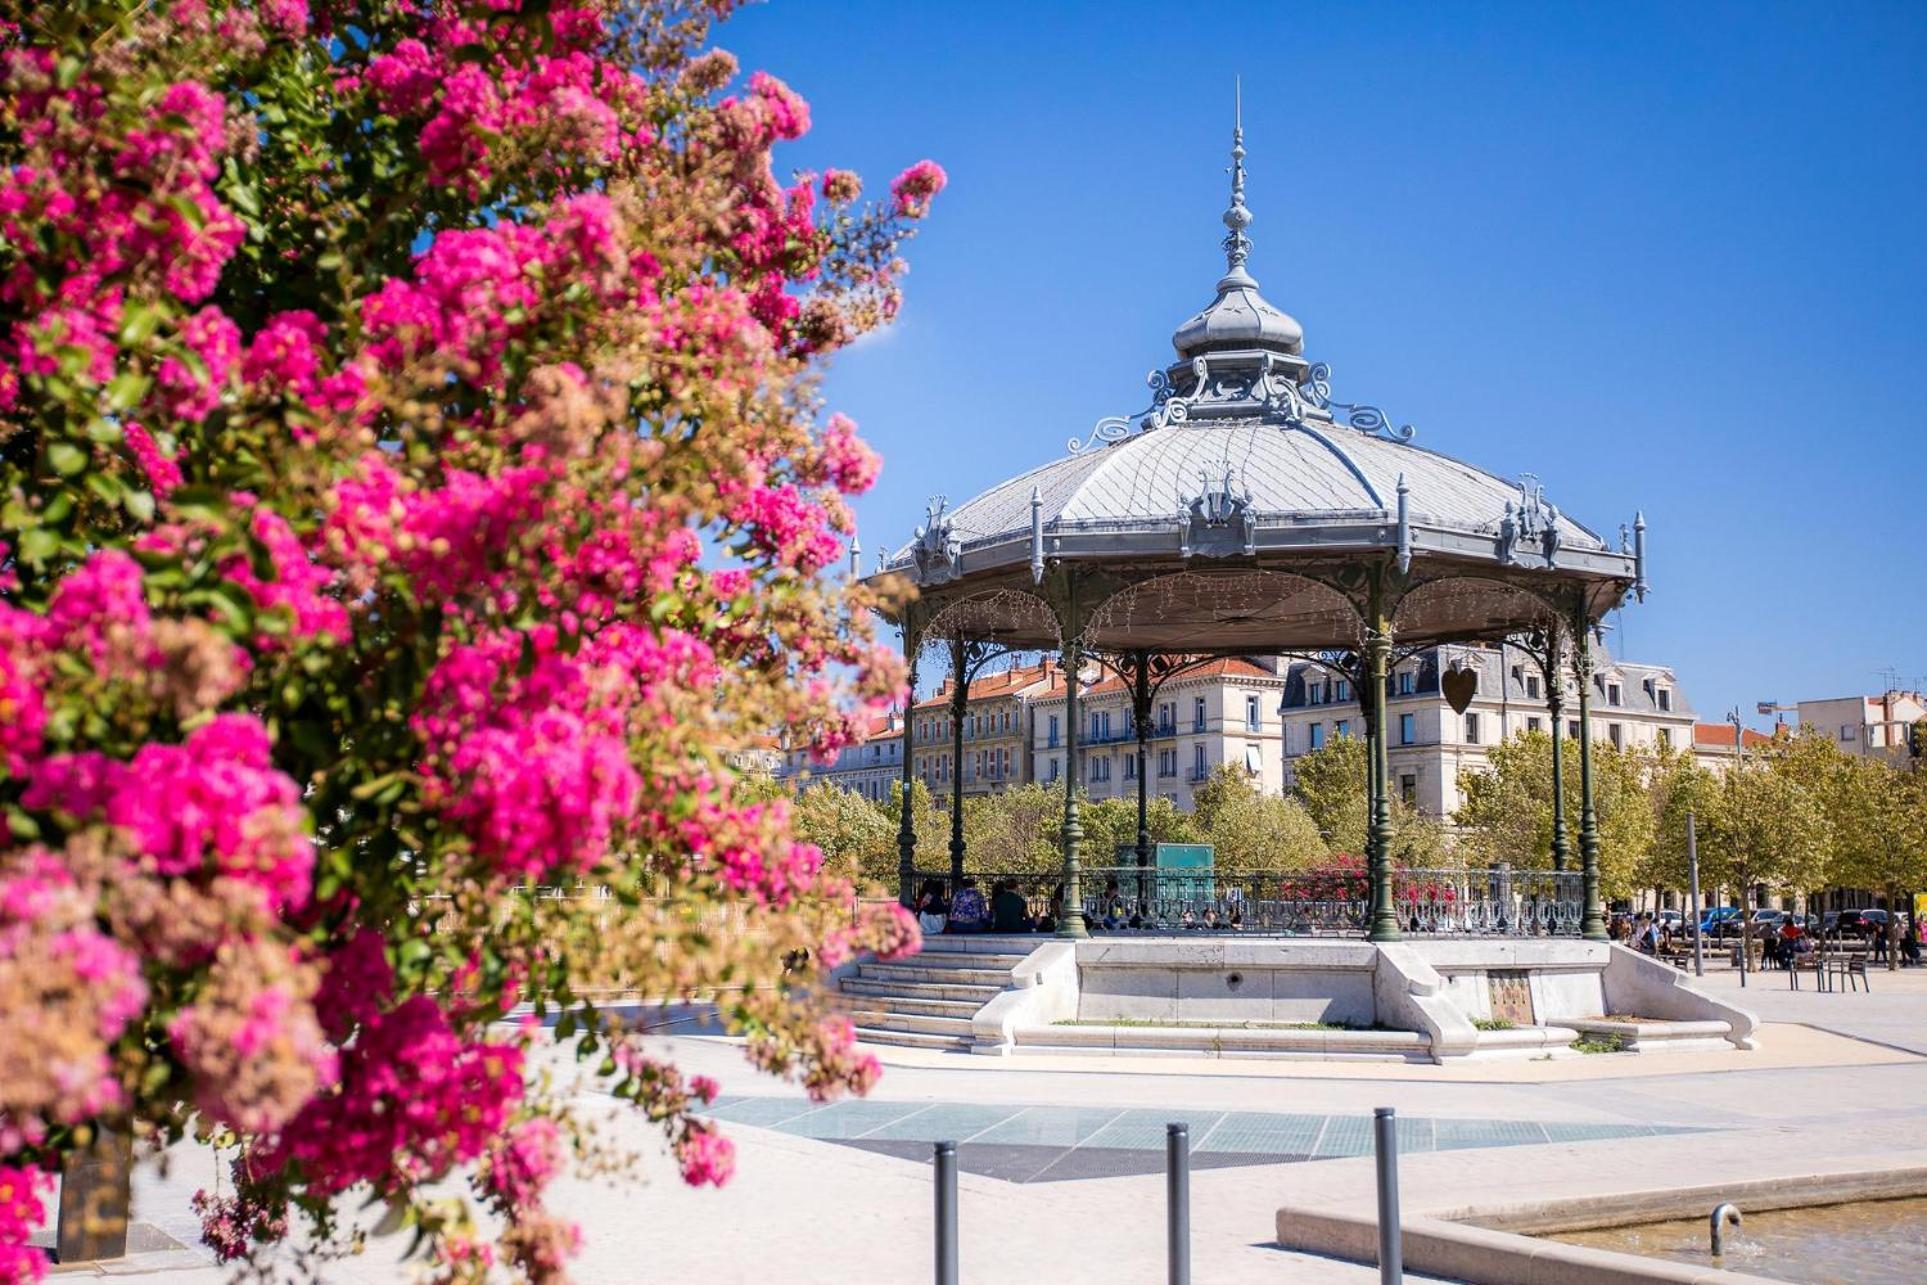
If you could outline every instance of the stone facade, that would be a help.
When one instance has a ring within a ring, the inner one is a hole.
[[[804,784],[829,783],[855,792],[878,803],[894,796],[901,778],[902,751],[902,724],[900,715],[893,713],[872,720],[862,741],[842,749],[829,765],[819,764],[807,750],[791,749],[783,751],[778,776],[782,779]]]
[[[1280,706],[1286,683],[1277,665],[1266,661],[1232,658],[1211,661],[1167,680],[1154,694],[1145,761],[1149,796],[1166,798],[1181,809],[1191,809],[1194,789],[1225,763],[1241,766],[1264,793],[1279,794],[1285,785]],[[1087,666],[1079,696],[1078,754],[1083,784],[1090,800],[1137,797],[1137,740],[1129,681]],[[1052,674],[1048,688],[1034,697],[1030,747],[1035,781],[1059,782],[1066,771],[1065,694],[1062,671]]]
[[[1490,747],[1524,731],[1553,731],[1543,672],[1530,654],[1509,645],[1464,644],[1430,648],[1394,666],[1386,720],[1392,788],[1424,813],[1448,818],[1462,803],[1461,774],[1488,768]],[[1694,744],[1694,713],[1669,667],[1614,660],[1601,649],[1595,671],[1592,705],[1593,739],[1626,748],[1653,747],[1684,749]],[[1335,736],[1364,736],[1361,708],[1349,683],[1310,661],[1292,661],[1286,673],[1283,700],[1283,756],[1287,766]],[[1454,710],[1441,689],[1442,675],[1455,668],[1476,674],[1477,686],[1463,715]],[[1564,735],[1578,737],[1578,688],[1569,676],[1565,679]]]

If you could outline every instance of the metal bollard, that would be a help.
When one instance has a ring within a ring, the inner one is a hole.
[[[959,1272],[957,1172],[957,1145],[953,1140],[934,1143],[935,1195],[935,1285],[958,1285]]]
[[[1190,1285],[1189,1145],[1187,1124],[1174,1122],[1167,1125],[1167,1256],[1169,1285]]]
[[[1402,1249],[1397,1170],[1397,1150],[1394,1108],[1383,1107],[1375,1109],[1374,1128],[1376,1160],[1380,1280],[1383,1285],[1402,1285]]]

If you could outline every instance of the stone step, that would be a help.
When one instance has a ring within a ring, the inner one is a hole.
[[[961,954],[1026,955],[1051,939],[1048,935],[941,934],[923,938],[923,953]]]
[[[890,965],[942,969],[966,968],[977,969],[1011,969],[1023,961],[1028,955],[969,951],[932,950],[927,947],[915,954],[888,961]]]
[[[1000,985],[957,983],[929,980],[910,981],[845,978],[839,984],[844,996],[874,996],[911,998],[923,1000],[943,1000],[972,1001],[979,1007],[1006,988]]]
[[[1222,1057],[1272,1056],[1289,1059],[1430,1061],[1429,1039],[1417,1032],[1300,1029],[1282,1028],[1074,1025],[1019,1029],[1015,1034],[1017,1051],[1197,1054]]]
[[[935,1034],[944,1034],[966,1039],[971,1037],[973,1028],[969,1017],[936,1016],[869,1010],[857,1010],[850,1014],[851,1020],[861,1030],[882,1030],[900,1032],[921,1032]]]
[[[860,1042],[937,1050],[963,1050],[969,1048],[969,1040],[950,1035],[858,1027],[856,1036]]]
[[[928,998],[919,990],[916,994],[887,990],[869,994],[845,994],[843,1007],[847,1012],[883,1012],[969,1019],[984,1006],[979,999],[952,999]]]
[[[1010,984],[1011,979],[1009,969],[981,968],[939,968],[911,966],[900,963],[882,963],[866,962],[858,965],[858,976],[863,980],[884,982],[911,983],[939,981],[946,985],[983,985],[1002,989]]]

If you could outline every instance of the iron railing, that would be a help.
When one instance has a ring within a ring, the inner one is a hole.
[[[1279,935],[1360,935],[1370,918],[1370,883],[1362,871],[1324,870],[1284,874],[1229,874],[1215,871],[1158,869],[1133,866],[1083,867],[1080,876],[1083,910],[1092,931],[1215,932]],[[1397,869],[1391,892],[1401,931],[1411,935],[1470,936],[1579,936],[1583,914],[1581,876],[1577,873],[1495,867],[1463,869]],[[1024,899],[1024,916],[1034,928],[1055,923],[1061,913],[1062,873],[1052,872],[990,872],[971,876],[988,902],[999,884],[1007,884]],[[914,887],[933,886],[947,902],[954,892],[947,872],[918,872]]]

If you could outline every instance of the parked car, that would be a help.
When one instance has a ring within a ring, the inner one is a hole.
[[[1830,938],[1867,940],[1880,928],[1884,928],[1885,912],[1877,910],[1846,910],[1837,912],[1829,912],[1825,918],[1825,933]]]
[[[1664,929],[1676,934],[1681,930],[1683,919],[1682,912],[1674,909],[1664,909],[1657,912],[1659,921]]]
[[[1704,914],[1697,928],[1697,934],[1717,939],[1739,935],[1743,912],[1739,907],[1710,907]]]

